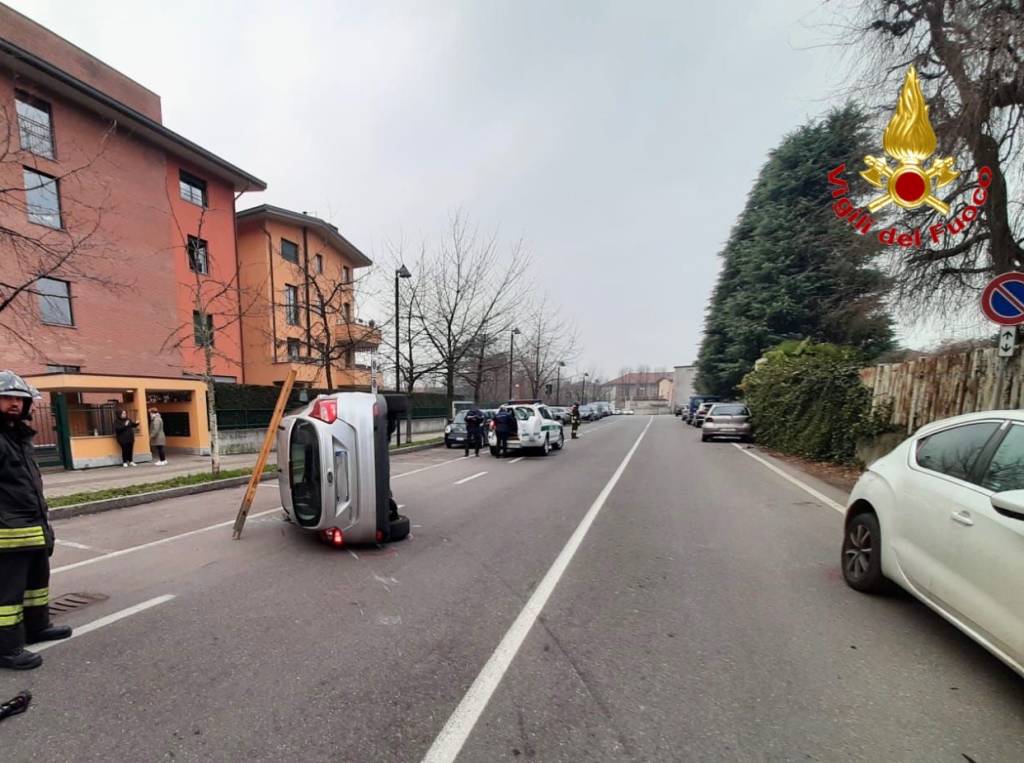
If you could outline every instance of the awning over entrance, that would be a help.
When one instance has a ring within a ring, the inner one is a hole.
[[[34,407],[33,425],[40,431],[35,441],[43,463],[47,458],[70,469],[77,469],[120,464],[120,449],[114,436],[114,424],[120,410],[125,410],[132,419],[139,422],[135,440],[135,461],[152,460],[149,443],[149,409],[156,406],[163,418],[168,448],[208,456],[210,447],[205,384],[201,381],[183,378],[54,373],[25,377],[44,394],[44,399]]]

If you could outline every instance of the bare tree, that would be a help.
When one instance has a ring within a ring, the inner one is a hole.
[[[421,260],[420,286],[415,293],[413,317],[432,346],[438,361],[438,368],[443,372],[446,392],[449,402],[454,398],[459,369],[481,335],[494,327],[502,315],[509,313],[517,297],[516,288],[529,262],[521,241],[513,243],[507,257],[501,257],[496,235],[484,238],[457,213],[452,217],[446,234],[433,252],[424,247],[425,255]]]
[[[562,362],[575,361],[578,355],[578,332],[572,323],[562,317],[561,311],[551,306],[548,297],[544,296],[528,311],[529,318],[521,328],[523,333],[520,348],[519,362],[525,382],[533,398],[538,399],[545,394],[549,384],[553,385]]]
[[[38,124],[27,115],[20,119],[0,104],[0,250],[4,258],[0,266],[0,328],[32,357],[41,354],[37,300],[51,298],[45,279],[55,278],[67,281],[97,284],[112,292],[124,284],[115,276],[116,246],[103,239],[103,216],[109,204],[109,193],[95,193],[102,185],[91,176],[94,165],[103,156],[116,131],[113,124],[103,133],[95,147],[75,147],[67,153],[78,157],[74,162],[61,164],[61,171],[54,175],[52,162],[37,172],[39,156],[53,157],[53,148],[49,125]],[[74,192],[88,179],[90,191],[80,196]]]
[[[862,96],[874,103],[886,120],[892,114],[895,97],[910,65],[915,66],[929,107],[928,114],[937,136],[935,157],[953,157],[960,176],[946,186],[943,201],[953,209],[950,219],[928,206],[909,214],[909,221],[929,233],[933,224],[956,223],[961,212],[971,206],[979,208],[975,222],[967,221],[960,235],[948,235],[943,227],[938,241],[925,240],[922,248],[894,259],[898,297],[932,295],[926,307],[969,298],[988,276],[1024,267],[1022,240],[1024,207],[1010,191],[1024,182],[1024,163],[1019,162],[1024,142],[1024,16],[1020,4],[997,0],[873,0],[863,5],[853,25],[858,37],[849,46],[862,64]],[[979,187],[978,171],[985,166],[992,172],[987,190]]]
[[[174,204],[169,204],[178,239],[174,249],[188,257],[191,279],[181,286],[187,290],[192,309],[192,320],[179,322],[164,342],[163,349],[177,349],[184,357],[195,350],[199,350],[202,366],[196,375],[205,383],[207,398],[207,415],[211,446],[211,473],[216,476],[221,468],[217,408],[216,385],[218,360],[237,367],[238,361],[235,355],[224,351],[224,341],[228,339],[229,330],[237,328],[240,337],[241,320],[264,298],[261,289],[248,295],[239,288],[238,271],[232,260],[231,267],[216,270],[210,259],[203,236],[207,214],[217,211],[202,206],[194,234],[187,232],[174,212]]]

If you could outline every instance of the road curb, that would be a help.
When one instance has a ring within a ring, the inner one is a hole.
[[[420,445],[415,445],[407,447],[402,447],[399,449],[389,449],[390,456],[407,453],[411,453],[438,447],[443,447],[444,443],[442,442],[438,442],[436,443],[431,443]]]
[[[137,494],[123,497],[106,499],[77,504],[51,509],[49,515],[51,520],[57,520],[79,516],[93,514],[145,504],[161,500],[186,496],[246,485],[251,480],[249,476],[237,477]],[[261,481],[277,477],[278,471],[267,472],[262,476]]]

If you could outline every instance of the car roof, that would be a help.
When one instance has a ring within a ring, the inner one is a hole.
[[[1024,423],[1024,410],[992,410],[969,413],[932,422],[921,426],[913,435],[920,436],[954,425],[994,419],[1004,419]]]

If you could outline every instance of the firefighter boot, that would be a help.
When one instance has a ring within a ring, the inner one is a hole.
[[[26,633],[26,642],[30,644],[48,641],[53,641],[66,639],[71,637],[72,633],[72,627],[65,625],[55,625],[51,624],[46,627],[37,631]]]
[[[36,668],[42,664],[43,660],[42,656],[19,647],[16,651],[8,653],[0,654],[0,668],[16,670],[28,670]]]

